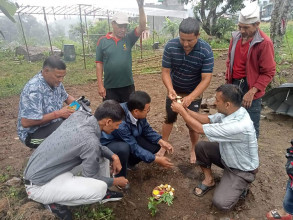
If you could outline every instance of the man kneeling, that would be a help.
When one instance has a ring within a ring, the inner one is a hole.
[[[198,133],[206,135],[211,142],[200,141],[196,146],[197,163],[199,164],[204,174],[204,180],[194,190],[195,195],[200,197],[216,186],[212,174],[211,167],[212,163],[224,169],[223,175],[219,184],[214,193],[213,200],[213,204],[218,208],[222,210],[229,210],[237,203],[240,197],[245,195],[248,188],[248,184],[254,181],[256,172],[259,165],[258,151],[258,147],[255,130],[253,124],[247,111],[241,106],[242,98],[242,94],[238,87],[234,85],[227,84],[219,87],[216,91],[216,99],[215,103],[218,113],[211,115],[197,113],[184,108],[180,103],[172,102],[172,110],[179,113],[190,127]]]
[[[106,147],[101,145],[100,141],[101,131],[109,133],[118,128],[125,116],[123,109],[116,101],[110,100],[102,103],[97,109],[94,116],[85,111],[78,111],[74,113],[58,127],[58,129],[42,142],[29,159],[27,166],[24,172],[25,187],[29,198],[45,205],[45,207],[62,219],[72,219],[71,214],[66,206],[73,206],[100,202],[115,201],[121,199],[124,195],[106,189],[113,185],[124,187],[128,184],[128,180],[123,177],[113,178],[109,178],[109,159],[112,163],[114,172],[119,173],[122,167],[118,156]],[[81,176],[74,175],[72,169],[81,165]]]
[[[122,176],[126,177],[127,173],[127,168],[133,167],[141,161],[148,163],[154,162],[165,168],[169,168],[173,167],[173,164],[168,157],[154,155],[163,147],[168,153],[173,153],[173,149],[172,145],[162,139],[162,136],[160,135],[151,127],[146,118],[150,110],[151,97],[146,92],[142,91],[135,91],[130,96],[128,102],[121,104],[126,116],[124,121],[121,124],[118,129],[111,133],[110,135],[102,133],[101,143],[110,149],[119,156],[122,165],[122,169],[120,173],[116,173],[116,176]]]

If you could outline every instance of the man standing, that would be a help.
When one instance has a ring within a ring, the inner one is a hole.
[[[128,22],[128,16],[122,13],[118,13],[113,16],[112,23],[113,32],[109,32],[107,35],[100,38],[97,43],[96,54],[96,70],[99,95],[105,100],[113,99],[121,103],[123,102],[127,102],[130,94],[135,90],[132,71],[132,57],[131,50],[137,40],[146,27],[146,19],[143,6],[145,0],[137,0],[139,11],[139,26],[130,32],[126,34]],[[103,79],[103,71],[104,73],[104,82]]]
[[[67,94],[62,83],[63,80],[66,74],[66,65],[59,57],[51,56],[44,61],[42,70],[29,81],[25,86],[20,96],[19,109],[17,128],[19,138],[25,145],[31,148],[37,148],[41,142],[60,126],[64,119],[68,118],[74,111],[67,106],[63,107],[64,102],[68,105],[75,100],[72,96]]]
[[[265,89],[274,77],[276,69],[276,64],[274,60],[274,49],[273,44],[269,37],[259,28],[260,22],[260,10],[257,2],[252,2],[242,9],[239,16],[239,21],[238,25],[239,31],[232,33],[232,38],[230,44],[227,62],[226,79],[227,83],[238,85],[242,90],[244,94],[242,104],[247,110],[255,127],[257,139],[259,135],[259,125],[261,109],[261,98],[265,93]]]
[[[123,110],[119,104],[113,100],[109,100],[102,103],[97,109],[94,116],[83,110],[77,111],[61,124],[59,128],[41,143],[31,156],[25,169],[24,174],[26,191],[29,198],[45,205],[45,207],[57,215],[59,218],[68,220],[71,219],[71,214],[66,206],[72,206],[119,200],[122,198],[123,194],[107,190],[107,187],[114,185],[125,187],[128,182],[124,177],[114,178],[110,178],[109,173],[109,160],[112,161],[113,169],[114,173],[119,173],[121,169],[121,164],[118,156],[114,154],[106,147],[100,144],[101,131],[109,133],[118,128],[125,115]],[[72,169],[80,165],[82,176],[75,175]]]
[[[199,33],[200,28],[199,23],[195,18],[187,18],[182,21],[179,27],[179,38],[172,39],[167,44],[164,51],[162,63],[162,80],[167,89],[166,108],[167,116],[162,128],[162,134],[163,140],[168,141],[173,125],[177,118],[177,113],[173,112],[170,107],[173,100],[175,100],[177,96],[181,96],[183,106],[188,108],[195,112],[199,111],[203,93],[209,85],[212,77],[214,61],[213,53],[211,48],[206,42],[199,38],[200,34]],[[195,146],[198,140],[199,136],[194,130],[188,127],[191,141],[190,160],[191,163],[196,163]],[[165,150],[161,149],[158,155],[164,155]]]
[[[211,165],[214,164],[224,170],[221,180],[214,193],[213,200],[213,204],[218,208],[222,210],[229,210],[238,202],[239,198],[245,196],[248,188],[248,184],[254,181],[256,172],[259,165],[258,150],[258,146],[254,126],[245,108],[241,107],[242,97],[241,90],[235,85],[225,84],[216,89],[216,99],[215,103],[218,113],[212,115],[200,114],[192,111],[175,102],[172,103],[172,110],[179,113],[190,127],[200,134],[204,134],[211,142],[202,141],[197,144],[196,148],[197,162],[200,166],[204,174],[204,179],[194,190],[194,194],[200,197],[204,195],[210,190],[215,187],[215,182],[212,174]]]
[[[140,91],[136,91],[130,95],[128,103],[122,103],[121,105],[124,110],[126,117],[117,130],[116,130],[109,135],[102,133],[101,143],[105,145],[116,154],[119,156],[122,166],[122,171],[116,176],[122,176],[126,177],[127,169],[134,166],[141,161],[148,163],[154,162],[164,167],[169,168],[173,166],[173,165],[167,157],[153,155],[156,153],[162,148],[166,149],[169,153],[173,153],[173,147],[168,142],[164,141],[158,133],[151,128],[146,118],[150,108],[151,98],[146,92]]]

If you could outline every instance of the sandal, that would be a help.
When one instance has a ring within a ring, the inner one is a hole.
[[[215,187],[215,183],[213,186],[208,186],[202,183],[201,183],[196,187],[195,187],[193,192],[196,196],[201,197],[207,193],[209,191]],[[196,188],[198,188],[202,190],[201,193],[197,193],[196,190]]]
[[[282,216],[281,216],[277,210],[273,210],[269,212],[268,212],[266,216],[268,220],[277,220],[275,219],[284,220],[292,220],[292,215],[291,215],[287,213],[286,215]]]

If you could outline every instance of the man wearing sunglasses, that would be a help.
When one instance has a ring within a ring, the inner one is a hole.
[[[100,38],[97,43],[96,54],[96,70],[98,86],[98,94],[105,100],[113,99],[120,103],[127,102],[130,94],[135,90],[132,71],[132,58],[131,49],[139,37],[146,27],[146,19],[143,5],[145,0],[137,0],[139,11],[139,26],[127,34],[127,27],[129,23],[127,15],[119,12],[114,15],[112,21],[112,26],[113,32],[110,32]]]

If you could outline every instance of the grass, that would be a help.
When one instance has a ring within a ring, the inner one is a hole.
[[[38,62],[30,63],[24,60],[20,56],[20,61],[16,61],[13,53],[9,51],[0,51],[0,66],[1,64],[0,73],[0,98],[8,97],[20,94],[23,87],[28,80],[34,76],[37,72],[41,70],[42,61]],[[64,85],[73,85],[84,84],[96,80],[96,71],[95,56],[90,57],[86,57],[86,70],[84,67],[83,57],[78,53],[76,62],[67,62],[67,74],[64,81]],[[283,45],[279,48],[275,48],[276,52],[277,72],[279,73],[286,69],[290,69],[290,65],[293,61],[293,21],[289,21],[287,27],[287,31],[284,38]],[[213,49],[221,49],[228,48],[229,44],[230,33],[226,33],[224,39],[217,39],[213,37],[210,37],[202,31],[200,36],[209,43]],[[143,44],[142,58],[154,56],[158,52],[151,49],[145,49],[150,47],[153,39],[149,39]],[[133,49],[133,61],[140,60],[141,58],[141,52],[139,46],[135,49]],[[261,23],[261,29],[265,31],[269,36],[270,23]],[[142,69],[142,73],[160,70],[160,67],[157,68],[150,67]],[[216,59],[221,52],[215,51],[214,55]],[[161,41],[165,43],[168,39],[162,37]],[[161,43],[159,48],[162,48],[163,43]],[[282,79],[282,76],[278,77]]]

